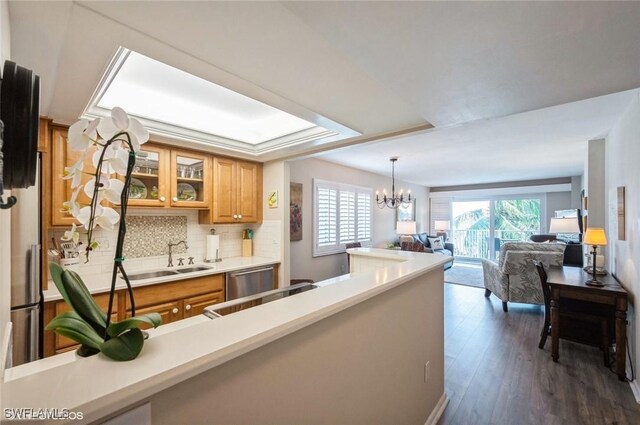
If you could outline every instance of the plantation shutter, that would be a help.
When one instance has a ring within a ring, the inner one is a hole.
[[[317,188],[317,245],[320,247],[336,245],[337,237],[337,190],[328,188]]]
[[[356,225],[355,216],[355,192],[340,190],[340,243],[343,244],[353,242],[355,241],[355,229]]]
[[[325,255],[344,252],[345,244],[355,242],[367,243],[371,242],[372,202],[372,189],[339,183],[314,179],[314,256]]]
[[[371,201],[371,193],[358,193],[357,204],[357,228],[358,230],[357,239],[362,242],[371,240],[371,216],[372,212]]]

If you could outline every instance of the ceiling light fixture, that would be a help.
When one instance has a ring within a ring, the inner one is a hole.
[[[395,163],[398,159],[398,157],[391,157],[390,160],[392,164],[392,186],[391,197],[387,196],[386,188],[385,191],[384,189],[381,199],[377,190],[376,192],[376,201],[378,205],[381,209],[385,207],[395,209],[401,206],[405,207],[409,205],[411,201],[411,194],[409,190],[406,198],[403,194],[403,190],[401,189],[397,196],[395,190]]]

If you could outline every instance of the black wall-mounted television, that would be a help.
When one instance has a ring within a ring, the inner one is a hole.
[[[5,61],[0,86],[0,118],[3,124],[4,130],[0,137],[0,150],[2,154],[0,158],[1,183],[4,189],[25,188],[35,185],[36,175],[39,116],[40,78],[32,70],[22,67],[11,61]]]

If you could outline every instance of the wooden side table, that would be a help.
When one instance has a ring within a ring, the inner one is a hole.
[[[548,281],[551,291],[551,320],[552,354],[553,361],[557,362],[559,357],[559,344],[561,299],[574,299],[611,306],[615,311],[616,370],[619,380],[626,381],[626,315],[628,304],[628,293],[612,275],[598,276],[598,280],[602,281],[606,286],[600,287],[587,286],[585,282],[592,277],[582,269],[574,267],[550,267],[548,273]]]

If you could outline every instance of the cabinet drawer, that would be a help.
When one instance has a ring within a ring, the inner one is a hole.
[[[155,305],[219,291],[222,291],[224,287],[224,274],[215,274],[206,276],[159,284],[136,288],[134,288],[134,292],[137,314],[139,309],[151,305]],[[130,303],[127,296],[126,301],[127,309],[130,309]]]
[[[203,310],[208,306],[219,303],[224,301],[224,291],[217,291],[217,292],[200,296],[187,298],[183,301],[184,307],[184,318],[193,317],[202,314]]]

